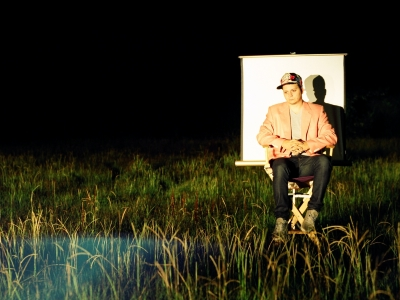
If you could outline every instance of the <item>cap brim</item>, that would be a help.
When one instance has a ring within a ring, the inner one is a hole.
[[[278,86],[277,89],[282,89],[283,86],[289,84],[300,84],[296,81],[289,81],[285,83]]]

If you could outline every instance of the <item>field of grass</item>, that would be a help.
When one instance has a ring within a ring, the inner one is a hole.
[[[286,246],[271,245],[271,232],[274,226],[272,188],[271,182],[261,167],[235,167],[234,161],[239,159],[239,138],[233,137],[219,140],[197,140],[75,141],[68,143],[4,148],[0,150],[0,299],[400,299],[400,217],[399,213],[400,171],[400,139],[353,139],[347,141],[347,152],[353,166],[335,167],[317,224],[318,246],[305,235],[294,235]]]

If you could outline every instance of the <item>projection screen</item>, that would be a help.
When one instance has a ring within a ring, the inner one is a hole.
[[[306,101],[318,103],[324,105],[330,121],[333,125],[339,138],[339,144],[335,147],[333,161],[345,160],[344,130],[345,89],[344,68],[344,54],[291,54],[286,55],[240,56],[241,68],[242,113],[241,120],[241,161],[236,161],[235,166],[246,166],[263,165],[265,161],[265,150],[257,143],[256,136],[265,118],[269,106],[285,101],[281,90],[276,89],[283,74],[289,72],[297,73],[302,77],[305,90],[302,97]]]

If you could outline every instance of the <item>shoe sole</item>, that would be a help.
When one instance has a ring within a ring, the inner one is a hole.
[[[288,241],[288,237],[285,238],[277,236],[273,236],[272,239],[274,243],[284,243]]]

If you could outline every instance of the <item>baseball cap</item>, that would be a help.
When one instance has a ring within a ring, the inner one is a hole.
[[[300,84],[298,85],[302,86],[302,79],[299,74],[293,73],[285,73],[282,77],[280,82],[281,84],[276,88],[278,89],[282,89],[282,86],[288,84]]]

